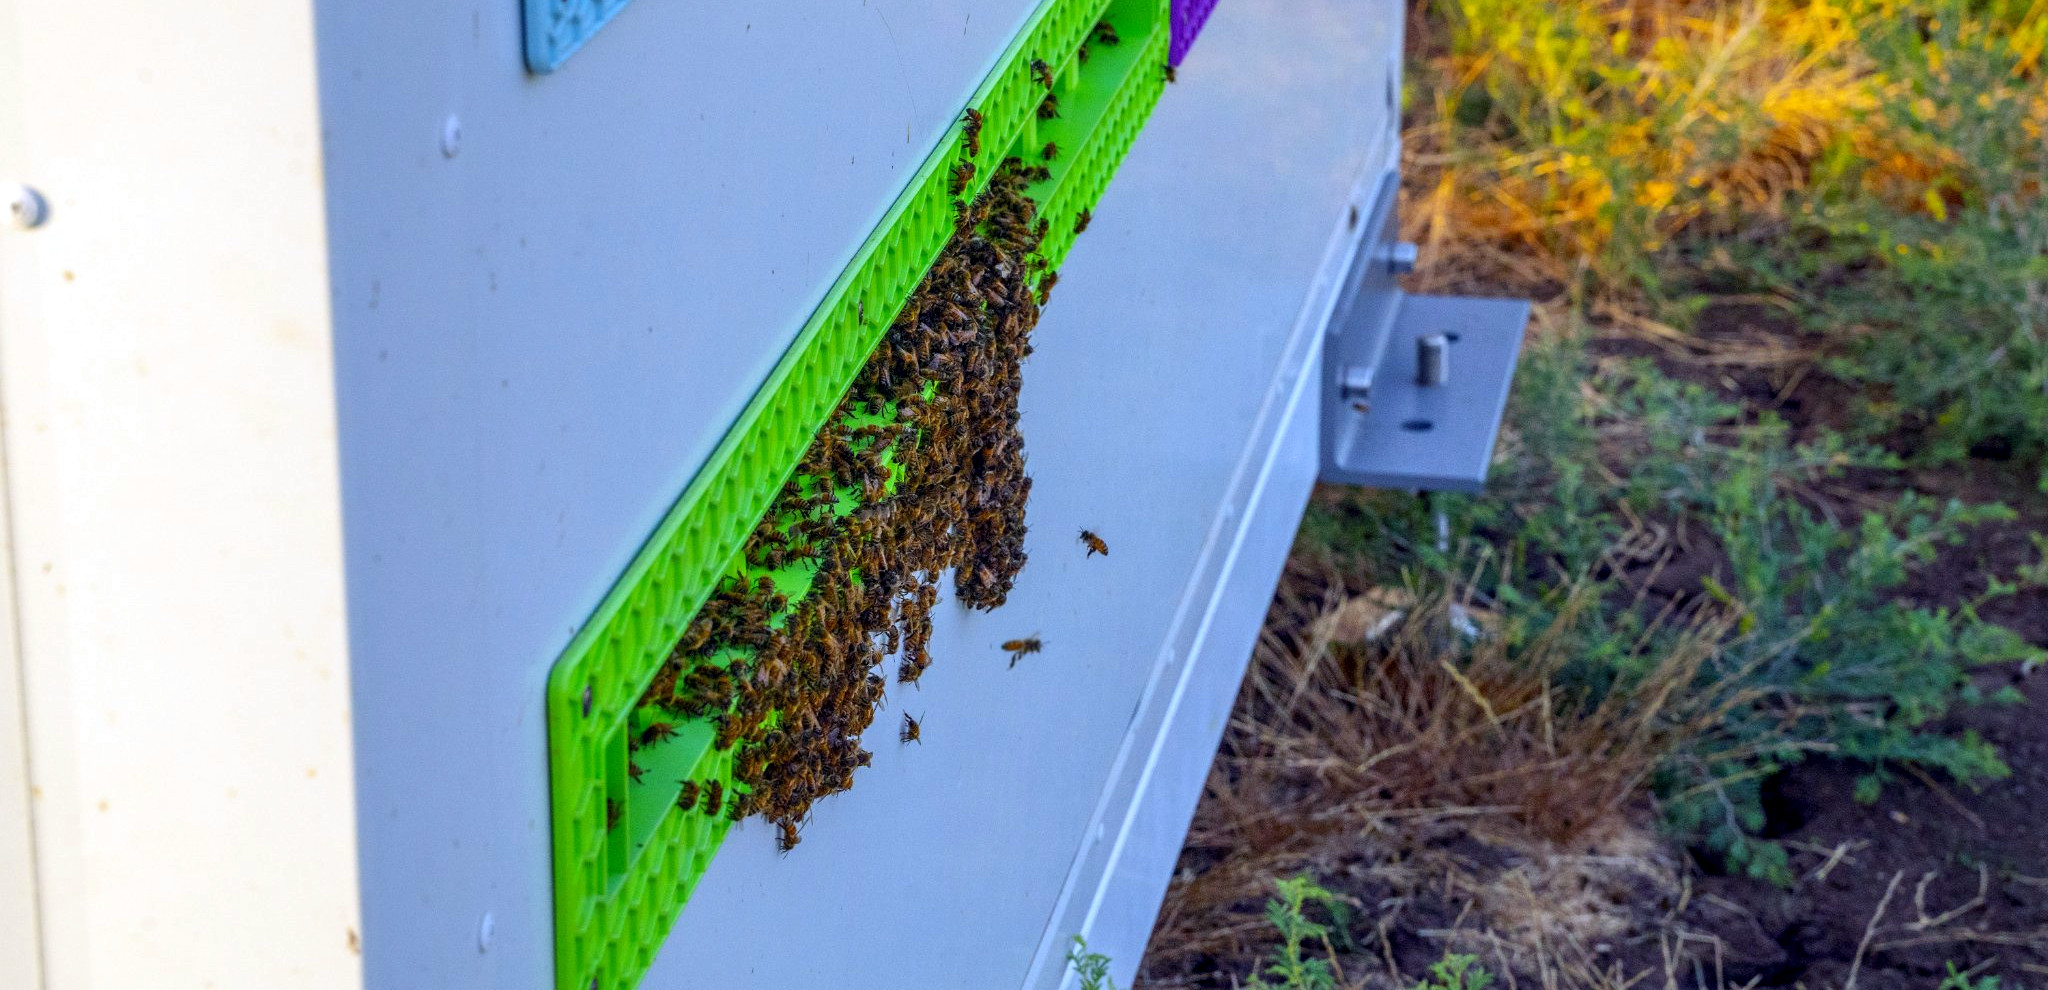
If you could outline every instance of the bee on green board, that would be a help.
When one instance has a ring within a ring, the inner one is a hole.
[[[963,135],[969,157],[978,157],[981,149],[980,137],[984,124],[982,112],[968,107],[963,114]]]

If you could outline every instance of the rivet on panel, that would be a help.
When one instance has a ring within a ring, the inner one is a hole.
[[[459,117],[450,113],[444,120],[440,138],[440,149],[445,158],[453,159],[460,153],[462,141],[462,126]]]
[[[49,211],[47,203],[40,193],[31,187],[16,183],[0,182],[0,198],[5,198],[11,223],[19,229],[26,230],[41,226],[48,218]]]

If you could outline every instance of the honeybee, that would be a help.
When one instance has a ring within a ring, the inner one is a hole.
[[[963,114],[963,135],[966,142],[967,152],[970,157],[978,157],[980,153],[980,136],[984,122],[983,116],[979,111],[969,107]]]
[[[629,761],[628,770],[628,774],[631,780],[637,784],[642,782],[646,771],[644,768],[635,763]]]
[[[785,855],[801,842],[799,831],[794,824],[786,821],[778,824],[778,852]]]
[[[706,815],[716,817],[722,809],[724,798],[724,787],[718,780],[712,780],[705,783],[703,790],[703,810]]]
[[[1034,79],[1040,82],[1048,91],[1055,88],[1054,79],[1049,66],[1041,59],[1033,59],[1030,65],[1030,71]]]
[[[608,831],[615,828],[623,816],[625,809],[625,805],[617,800],[607,799],[606,806],[606,827]]]
[[[677,807],[683,812],[687,813],[695,808],[699,794],[699,787],[695,782],[684,780],[679,781],[681,788],[677,800]]]
[[[1175,67],[1170,64],[1164,65],[1164,75],[1165,81],[1169,84],[1177,83],[1177,73]]]
[[[1077,213],[1073,232],[1078,235],[1086,231],[1092,221],[1092,210],[1084,207]]]
[[[1120,44],[1121,40],[1115,28],[1106,21],[1099,21],[1094,28],[1093,33],[1096,40],[1106,46],[1115,46]]]
[[[1079,541],[1088,549],[1084,557],[1100,554],[1106,556],[1110,553],[1105,541],[1092,531],[1084,529],[1079,532]]]
[[[921,742],[921,723],[917,718],[906,712],[903,717],[903,723],[899,733],[899,742],[906,745],[913,742]]]
[[[1037,108],[1037,117],[1042,120],[1047,120],[1058,118],[1060,114],[1057,95],[1049,93]]]
[[[951,194],[957,196],[963,194],[976,173],[976,167],[971,161],[963,160],[956,163],[951,170],[952,177],[950,186]]]
[[[1001,649],[1010,653],[1010,667],[1014,668],[1018,661],[1025,656],[1041,652],[1043,644],[1037,635],[1009,640],[999,645]]]
[[[1047,161],[1052,161],[1057,158],[1060,150],[1056,142],[1048,142],[1044,147],[1042,151],[1042,158]]]

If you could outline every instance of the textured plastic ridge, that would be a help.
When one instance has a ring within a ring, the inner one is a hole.
[[[628,739],[642,730],[633,708],[688,623],[724,575],[741,566],[738,556],[747,538],[953,231],[950,167],[967,153],[958,123],[924,163],[832,287],[738,419],[551,670],[547,689],[558,990],[614,990],[638,983],[731,826],[724,816],[674,810],[680,780],[731,782],[732,754],[714,749],[708,723],[684,723],[675,737],[631,754],[644,775],[628,777]],[[1051,225],[1041,251],[1054,266],[1066,256],[1080,210],[1093,206],[1161,94],[1168,39],[1165,0],[1045,0],[968,103],[984,115],[980,152],[968,196],[979,194],[1002,159],[1013,153],[1052,172],[1029,190]],[[1030,69],[1038,58],[1054,69],[1062,116],[1046,121],[1035,116],[1045,91]],[[1094,45],[1084,65],[1074,54],[1105,18],[1123,37],[1119,46]],[[1041,161],[1047,140],[1063,149],[1052,162]],[[579,5],[616,11],[624,0]]]
[[[1172,0],[1171,15],[1171,43],[1169,55],[1169,65],[1178,66],[1183,61],[1216,5],[1217,0]]]
[[[523,11],[524,19],[525,58],[528,70],[539,75],[553,72],[627,4],[630,0],[524,0]]]

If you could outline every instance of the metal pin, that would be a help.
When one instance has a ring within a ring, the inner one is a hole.
[[[1417,383],[1425,387],[1441,386],[1447,381],[1450,340],[1446,334],[1436,333],[1417,338]]]

